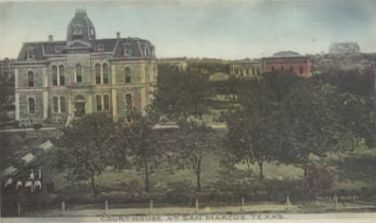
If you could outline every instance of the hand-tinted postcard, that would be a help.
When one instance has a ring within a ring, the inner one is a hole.
[[[372,0],[201,0],[52,1],[0,1],[0,222],[288,222],[373,222],[376,217],[376,2]]]

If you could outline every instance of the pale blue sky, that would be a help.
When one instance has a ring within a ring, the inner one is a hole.
[[[29,41],[46,41],[49,34],[53,34],[55,40],[65,40],[67,26],[74,13],[76,8],[85,8],[96,29],[97,38],[115,38],[116,32],[120,30],[122,36],[138,37],[150,40],[156,47],[157,57],[210,57],[234,59],[248,57],[252,58],[270,55],[277,51],[286,50],[293,50],[303,54],[327,51],[329,46],[332,42],[357,41],[364,52],[376,52],[376,0],[249,0],[200,0],[186,1],[180,0],[152,1],[148,0],[140,1],[74,1],[61,2],[0,2],[0,59],[7,57],[16,57],[23,43]]]

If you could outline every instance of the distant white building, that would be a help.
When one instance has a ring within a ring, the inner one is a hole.
[[[344,42],[340,43],[334,43],[330,46],[329,51],[330,54],[351,54],[358,53],[360,52],[360,48],[358,44],[359,43],[353,42]]]

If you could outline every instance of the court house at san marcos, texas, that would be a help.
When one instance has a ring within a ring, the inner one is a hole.
[[[96,39],[95,29],[85,10],[77,10],[74,17],[70,22],[67,29],[67,41],[54,41],[51,35],[46,42],[32,42],[24,43],[17,59],[14,64],[15,74],[15,112],[16,120],[22,124],[45,123],[66,123],[73,118],[94,112],[109,112],[115,121],[120,118],[129,118],[130,111],[135,110],[143,112],[146,106],[150,104],[153,90],[157,80],[157,67],[155,53],[155,48],[149,41],[138,38],[121,38],[119,31],[114,39]]]

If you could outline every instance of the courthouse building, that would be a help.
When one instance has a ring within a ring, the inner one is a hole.
[[[14,59],[5,58],[4,60],[0,60],[0,95],[1,99],[0,110],[0,122],[4,120],[5,119],[14,119],[14,64]]]
[[[56,124],[69,122],[73,118],[96,112],[109,112],[115,121],[121,118],[129,119],[131,111],[136,110],[143,112],[146,106],[150,104],[152,94],[157,78],[157,66],[154,47],[149,41],[138,38],[121,38],[119,31],[113,39],[96,39],[96,33],[95,28],[85,10],[77,10],[67,29],[67,36],[65,41],[54,41],[53,36],[49,36],[48,41],[24,43],[16,61],[14,65],[15,87],[15,117],[21,124],[44,123]]]

